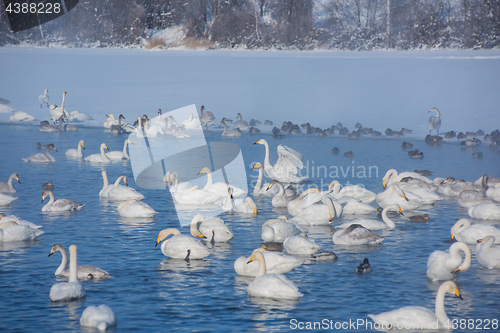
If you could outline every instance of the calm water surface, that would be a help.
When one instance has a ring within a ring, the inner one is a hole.
[[[130,161],[116,162],[101,166],[66,158],[65,151],[76,146],[80,138],[86,141],[85,155],[98,153],[100,143],[105,142],[111,150],[122,150],[124,137],[114,137],[100,128],[82,128],[76,133],[41,133],[36,127],[27,125],[0,125],[1,180],[5,181],[13,171],[19,173],[22,184],[15,183],[18,199],[9,206],[0,208],[0,212],[14,215],[43,226],[44,233],[37,241],[0,243],[0,331],[80,332],[79,318],[87,306],[105,304],[114,309],[118,319],[117,332],[159,332],[172,330],[229,332],[244,331],[291,331],[290,321],[307,322],[327,320],[336,323],[369,319],[367,315],[391,310],[405,305],[418,305],[433,309],[437,285],[428,281],[426,275],[427,258],[432,251],[450,248],[450,228],[460,218],[466,216],[466,210],[459,207],[454,199],[445,199],[426,211],[432,220],[427,224],[409,223],[404,217],[397,219],[396,230],[377,232],[387,237],[382,245],[373,247],[343,247],[332,244],[333,227],[309,227],[309,235],[326,250],[334,251],[340,258],[334,263],[307,262],[287,275],[304,295],[297,301],[279,301],[249,298],[245,289],[251,278],[237,276],[233,268],[233,261],[241,255],[248,256],[261,242],[261,226],[265,221],[287,211],[272,208],[269,198],[254,198],[260,210],[257,216],[230,214],[221,216],[233,229],[235,237],[229,244],[214,245],[210,256],[203,260],[182,261],[166,258],[155,244],[158,231],[179,225],[172,200],[167,191],[139,189],[135,186]],[[382,190],[382,177],[389,168],[400,170],[431,169],[435,176],[463,178],[473,182],[485,173],[499,176],[500,155],[498,150],[489,150],[489,142],[471,150],[461,150],[457,139],[431,147],[418,138],[376,139],[364,138],[354,141],[339,136],[326,138],[299,136],[277,141],[266,135],[246,137],[227,140],[237,143],[243,151],[249,184],[256,179],[257,171],[249,171],[254,162],[264,160],[264,146],[251,144],[263,137],[271,143],[271,163],[277,160],[276,147],[280,143],[290,146],[303,154],[311,177],[305,184],[327,185],[336,174],[341,183],[361,184],[376,193]],[[445,306],[449,317],[461,319],[500,319],[500,270],[486,270],[476,261],[473,248],[472,268],[458,277],[457,283],[464,300],[447,296]],[[53,274],[60,263],[60,253],[47,258],[53,243],[60,243],[67,249],[71,243],[78,245],[78,263],[95,265],[108,271],[114,278],[82,282],[87,294],[84,300],[65,303],[50,303],[49,288],[59,280]],[[129,184],[145,195],[147,203],[160,213],[151,221],[120,218],[115,204],[97,197],[102,185],[101,170],[106,170],[111,181],[122,175],[128,176]],[[49,181],[55,183],[55,198],[68,198],[86,204],[82,211],[65,214],[41,214],[41,185]],[[35,142],[54,143],[59,152],[53,152],[56,163],[45,165],[25,163],[20,159],[36,153]],[[424,160],[411,160],[401,148],[402,140],[410,141],[425,154]],[[367,256],[373,267],[373,273],[357,276],[353,270]],[[208,141],[221,141],[220,132],[208,132]],[[484,159],[473,159],[470,153],[482,150]],[[354,159],[345,158],[342,153],[351,150],[355,153]],[[339,146],[341,154],[332,156],[330,149]],[[190,228],[182,227],[182,233],[188,233]],[[497,225],[500,221],[485,222]],[[358,331],[367,331],[363,325]]]

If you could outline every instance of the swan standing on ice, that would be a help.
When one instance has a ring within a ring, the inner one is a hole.
[[[152,217],[158,213],[147,204],[143,202],[133,199],[135,200],[129,200],[125,201],[118,206],[117,209],[121,217]]]
[[[271,274],[266,272],[266,263],[264,255],[259,250],[255,250],[252,254],[248,262],[251,263],[253,260],[257,260],[259,265],[259,270],[256,277],[248,286],[247,291],[249,296],[262,297],[277,299],[296,299],[304,295],[299,292],[297,287],[287,278],[283,275],[279,274]]]
[[[212,125],[215,120],[215,118],[212,112],[208,111],[204,111],[205,108],[202,104],[200,111],[200,120],[203,126],[208,126]]]
[[[500,244],[500,229],[497,228],[491,225],[481,224],[471,224],[469,220],[464,218],[457,221],[451,229],[451,239],[456,238],[460,242],[468,244],[476,244],[478,239],[482,239],[489,235],[494,236],[495,240],[495,244]]]
[[[54,144],[49,144],[46,149],[46,150],[45,154],[39,153],[30,156],[25,158],[21,158],[26,162],[37,163],[52,163],[56,161],[55,158],[50,155],[49,150],[52,149],[56,151],[57,153],[57,150]]]
[[[431,253],[428,259],[427,266],[427,276],[431,281],[450,280],[456,277],[460,273],[469,269],[471,265],[471,252],[469,248],[465,243],[459,242],[452,244],[447,252],[437,250]],[[465,254],[465,259],[463,259],[458,251],[463,251]]]
[[[33,240],[34,239],[45,233],[37,228],[33,228],[28,225],[21,225],[15,221],[12,220],[4,222],[0,222],[0,242]]]
[[[224,132],[222,133],[222,137],[242,137],[243,135],[243,134],[238,128],[230,130],[228,130],[226,123],[223,121],[221,121],[219,127],[222,126],[224,127]]]
[[[111,151],[107,153],[106,154],[107,157],[112,160],[126,160],[130,159],[130,157],[127,152],[127,148],[128,144],[134,144],[130,139],[126,139],[124,143],[123,151]]]
[[[489,269],[500,268],[500,246],[492,246],[495,241],[495,237],[489,235],[477,241],[476,252],[476,257],[479,263],[485,267]]]
[[[36,119],[34,116],[30,115],[23,111],[17,111],[16,113],[10,116],[10,120],[13,121],[31,121]]]
[[[302,155],[296,151],[283,145],[279,145],[277,148],[278,156],[278,160],[274,166],[270,164],[269,157],[269,145],[266,140],[262,139],[253,144],[260,144],[265,146],[266,150],[264,162],[264,168],[269,178],[285,183],[299,183],[309,177],[298,177],[297,174],[302,167],[303,169]]]
[[[83,266],[78,266],[78,270],[77,274],[79,279],[96,279],[105,278],[109,277],[109,273],[98,267],[91,265],[81,265]],[[54,275],[58,276],[69,277],[71,272],[66,268],[68,263],[68,258],[67,253],[63,246],[57,243],[53,245],[48,256],[50,256],[59,251],[62,256],[62,260],[60,265],[55,272]]]
[[[83,298],[86,294],[85,290],[78,280],[77,263],[77,246],[72,244],[69,248],[70,256],[70,264],[69,281],[55,284],[51,287],[50,294],[50,301],[67,301],[75,299]]]
[[[376,315],[370,314],[368,316],[377,323],[385,328],[389,326],[393,328],[402,327],[417,327],[421,329],[432,329],[432,330],[449,327],[451,322],[446,313],[444,306],[444,302],[445,294],[448,293],[456,296],[462,299],[456,285],[453,281],[447,281],[442,283],[437,292],[435,303],[435,312],[420,306],[409,306],[386,312],[381,313]]]
[[[107,305],[102,304],[98,306],[88,306],[84,311],[80,319],[80,326],[85,327],[89,327],[96,328],[101,331],[106,331],[107,328],[116,326],[117,324],[116,316],[113,310]]]
[[[12,183],[13,179],[16,179],[21,185],[21,182],[18,174],[16,173],[12,173],[7,182],[0,182],[0,192],[9,193],[15,193],[17,192]]]
[[[392,230],[396,227],[394,223],[387,215],[387,211],[394,211],[399,212],[402,216],[403,214],[400,206],[396,204],[385,207],[382,212],[382,216],[383,222],[377,220],[371,219],[357,219],[350,222],[344,223],[334,227],[341,229],[348,228],[352,224],[358,224],[368,229],[373,230],[382,230],[380,229]]]
[[[61,199],[55,200],[54,194],[50,190],[45,190],[42,194],[42,203],[48,195],[50,199],[49,202],[42,208],[42,212],[55,212],[70,211],[74,211],[81,210],[85,205],[74,201],[69,199]]]
[[[39,103],[41,108],[42,108],[42,104],[46,103],[47,107],[49,107],[48,101],[49,99],[49,95],[47,94],[48,90],[49,89],[45,89],[43,94],[39,95],[38,98]]]
[[[180,230],[173,228],[161,230],[157,238],[156,246],[163,241],[161,245],[161,250],[164,255],[171,258],[182,259],[188,261],[191,259],[203,259],[211,254],[207,247],[191,236],[181,234]],[[167,239],[169,235],[173,235],[171,238]]]
[[[82,148],[84,151],[85,147],[85,143],[84,140],[80,140],[78,144],[78,145],[77,149],[68,149],[66,152],[66,156],[69,157],[76,157],[80,158],[83,157],[83,153]]]
[[[88,156],[83,159],[88,162],[99,163],[110,163],[110,159],[107,156],[104,150],[109,150],[106,144],[104,143],[103,142],[100,146],[100,154],[93,154]]]
[[[234,236],[234,235],[228,226],[224,222],[223,220],[217,217],[213,217],[206,219],[200,214],[196,214],[192,220],[190,229],[192,237],[207,237],[213,245],[215,242],[220,243],[229,242]]]
[[[437,115],[435,116],[431,116],[428,121],[429,125],[429,132],[430,134],[432,130],[436,130],[436,135],[438,135],[438,132],[441,125],[441,122],[440,113],[437,108],[432,108],[427,112],[436,112]]]
[[[303,261],[292,256],[287,255],[274,251],[267,251],[260,248],[255,250],[262,252],[265,259],[266,273],[273,274],[285,274],[300,266],[303,262]],[[235,260],[234,265],[235,272],[239,275],[256,277],[259,272],[259,264],[255,261],[248,263],[249,257],[241,256]]]

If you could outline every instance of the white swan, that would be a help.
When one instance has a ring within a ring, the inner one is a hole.
[[[277,193],[278,187],[273,187],[272,190],[267,190],[269,186],[269,183],[263,184],[262,185],[263,179],[263,174],[264,172],[262,164],[258,161],[252,168],[251,170],[258,169],[259,173],[257,181],[253,191],[254,196],[255,195],[260,195],[273,196]]]
[[[490,225],[482,224],[471,224],[468,219],[459,219],[451,229],[451,239],[456,238],[460,242],[468,244],[476,244],[477,240],[481,239],[489,235],[495,236],[495,243],[500,245],[500,229]]]
[[[79,121],[81,122],[93,119],[88,115],[78,111],[76,110],[69,113],[68,120],[71,121]]]
[[[379,230],[383,229],[390,230],[394,229],[396,227],[394,223],[387,215],[387,211],[396,211],[403,215],[402,211],[400,206],[396,204],[385,207],[382,212],[382,216],[383,222],[377,220],[371,219],[357,219],[350,222],[344,223],[334,227],[340,229],[348,228],[352,224],[358,224],[368,229],[373,230]]]
[[[176,202],[183,204],[190,204],[205,205],[214,204],[222,199],[222,197],[214,193],[206,191],[199,189],[197,185],[189,187],[191,186],[188,182],[184,187],[180,187],[183,183],[179,184],[178,179],[175,173],[173,173],[173,180],[174,184],[170,187],[170,191],[173,198]]]
[[[203,189],[204,191],[208,191],[216,194],[222,197],[227,196],[229,184],[224,183],[220,182],[213,183],[212,172],[208,167],[204,167],[198,174],[207,173],[207,182]],[[244,190],[238,188],[231,185],[233,192],[233,197],[238,197],[247,194]]]
[[[376,202],[383,208],[393,204],[397,204],[401,207],[403,211],[413,210],[423,205],[423,203],[419,201],[415,200],[415,195],[411,201],[397,184],[392,184],[387,187],[385,191],[381,192],[376,195]]]
[[[200,111],[200,120],[203,126],[208,126],[212,125],[215,120],[215,118],[212,112],[208,111],[204,111],[204,107],[205,108],[202,104]]]
[[[381,313],[376,315],[370,314],[368,316],[377,323],[385,328],[389,326],[393,328],[404,327],[413,327],[421,329],[430,329],[435,330],[439,328],[443,328],[450,327],[451,322],[446,313],[444,306],[445,293],[453,294],[462,299],[456,285],[453,281],[447,281],[442,283],[437,292],[435,303],[435,312],[420,306],[409,306],[386,312]]]
[[[88,162],[99,163],[110,163],[110,159],[106,156],[104,149],[109,150],[106,144],[104,143],[103,142],[100,146],[100,154],[93,154],[88,156],[83,159]]]
[[[236,201],[235,203],[232,191],[232,187],[229,187],[227,191],[228,191],[228,197],[220,202],[220,207],[222,211],[226,211],[243,213],[252,214],[257,214],[257,207],[255,203],[251,197],[247,197],[243,200],[239,199],[237,203]]]
[[[386,173],[383,178],[382,182],[384,188],[391,184],[400,182],[403,178],[410,177],[420,180],[427,183],[432,183],[432,181],[428,178],[418,173],[414,172],[403,172],[398,174],[397,170],[393,169],[389,169]]]
[[[78,266],[78,270],[77,274],[79,279],[94,279],[105,278],[109,277],[109,273],[102,269],[98,267],[91,265],[81,265],[83,266]],[[54,275],[58,276],[69,277],[70,273],[69,269],[66,269],[68,262],[68,258],[67,253],[63,246],[57,243],[53,245],[48,256],[50,256],[58,251],[61,252],[62,258],[60,265],[55,272]]]
[[[452,196],[458,196],[464,191],[469,190],[473,190],[477,191],[481,193],[485,193],[485,189],[481,186],[473,184],[475,183],[464,181],[455,181],[454,183],[450,185],[447,195]]]
[[[208,248],[196,239],[190,236],[181,234],[180,230],[173,228],[161,230],[157,238],[156,246],[163,241],[161,245],[161,250],[164,255],[170,257],[170,258],[183,259],[187,261],[191,259],[203,259],[211,254]],[[174,235],[170,238],[166,239],[169,235]]]
[[[342,197],[337,200],[340,204],[344,204],[342,211],[342,215],[365,215],[370,214],[375,212],[374,207],[359,200],[355,198],[351,197]]]
[[[104,123],[103,122],[103,127],[105,128],[109,128],[113,125],[117,125],[118,124],[113,114],[107,114],[107,118],[108,117]]]
[[[376,195],[374,192],[368,190],[362,186],[358,185],[350,185],[342,187],[338,181],[334,179],[329,185],[329,191],[330,191],[329,195],[336,199],[339,199],[345,197],[351,197],[359,200],[364,203],[369,204],[375,201]]]
[[[495,184],[497,185],[491,186],[486,190],[486,196],[490,199],[500,202],[500,183]]]
[[[124,144],[123,151],[111,151],[107,153],[106,154],[107,157],[112,160],[122,160],[126,159],[126,160],[130,159],[130,157],[127,152],[127,148],[128,144],[134,144],[130,139],[126,139],[124,142]]]
[[[322,200],[329,192],[321,192],[316,188],[310,188],[303,191],[299,196],[292,200],[288,202],[287,206],[287,210],[290,215],[294,216],[300,213],[302,210],[311,205]]]
[[[0,222],[0,242],[19,241],[31,240],[35,239],[45,232],[35,228],[33,228],[27,225],[20,225],[15,221],[11,220],[4,222]]]
[[[276,193],[272,199],[272,206],[276,208],[285,207],[287,207],[288,203],[296,198],[297,198],[297,193],[292,189],[287,188],[286,191],[282,183],[276,180],[272,180],[267,188],[267,190],[271,189],[274,186],[278,187],[278,192]]]
[[[122,134],[123,133],[123,129],[121,121],[121,119],[125,119],[125,117],[121,114],[120,113],[118,120],[118,124],[114,125],[116,124],[111,125],[109,129],[110,129],[110,133],[114,135]]]
[[[135,200],[127,200],[120,204],[117,208],[120,216],[125,217],[152,217],[158,213],[147,204],[144,202],[140,201],[133,199]]]
[[[74,211],[81,210],[85,205],[74,201],[69,199],[60,199],[56,200],[52,191],[46,190],[42,192],[42,203],[48,195],[50,199],[49,202],[42,208],[42,212],[55,212],[70,211]]]
[[[63,91],[63,96],[61,105],[60,107],[56,107],[53,103],[49,110],[50,112],[50,117],[54,122],[57,120],[61,121],[60,120],[60,119],[64,114],[67,118],[68,117],[68,113],[64,107],[66,94],[68,93],[64,92]]]
[[[224,222],[223,220],[217,217],[213,217],[206,219],[200,214],[196,214],[192,220],[190,230],[193,237],[202,237],[206,237],[211,243],[222,242],[229,242],[234,236],[234,235],[228,226]]]
[[[117,324],[116,316],[113,310],[107,305],[102,304],[98,306],[89,306],[85,309],[80,318],[80,326],[96,328],[101,331],[106,331],[107,328],[116,326]]]
[[[119,187],[126,187],[128,186],[119,185],[120,181],[122,181],[126,184],[126,176],[121,176],[117,178],[114,184],[110,185],[109,186],[108,180],[107,173],[104,169],[101,173],[103,178],[103,186],[100,192],[99,193],[99,197],[108,197],[111,190],[116,188]]]
[[[77,149],[68,149],[66,152],[66,156],[69,157],[83,157],[83,153],[82,149],[85,149],[85,144],[84,140],[80,140],[78,144],[78,145]]]
[[[128,187],[128,180],[126,176],[122,176],[119,178],[125,182],[126,186],[116,186],[117,181],[110,190],[107,194],[109,199],[114,201],[137,200],[139,201],[145,198],[141,193],[137,192],[134,188]]]
[[[417,183],[409,183],[405,186],[400,184],[402,191],[403,189],[409,200],[415,199],[426,205],[431,205],[438,201],[444,200],[438,195],[431,190],[427,188],[422,187]],[[421,184],[426,184],[425,182]]]
[[[298,177],[299,169],[303,169],[302,155],[296,151],[284,145],[280,145],[277,147],[278,159],[274,166],[270,164],[269,157],[269,145],[266,140],[262,139],[253,144],[261,144],[265,146],[266,150],[264,162],[264,168],[269,178],[286,183],[299,183],[308,178],[309,177]]]
[[[484,194],[479,192],[475,190],[465,190],[460,193],[457,200],[457,204],[462,207],[469,208],[478,204],[484,202],[488,200],[484,195]]]
[[[0,206],[6,206],[13,202],[14,201],[18,199],[19,198],[13,197],[11,196],[6,194],[0,193]]]
[[[489,235],[480,240],[479,238],[476,248],[476,257],[479,263],[485,267],[489,269],[500,268],[500,246],[492,246],[495,241],[495,237]]]
[[[276,299],[296,299],[304,295],[298,291],[298,288],[288,279],[283,275],[266,273],[266,263],[264,255],[258,250],[253,252],[248,262],[252,262],[253,260],[257,260],[259,264],[259,270],[256,277],[248,286],[247,291],[250,296],[271,298]]]
[[[490,202],[483,202],[469,208],[468,213],[471,218],[486,220],[500,220],[500,206],[494,203]]]
[[[190,183],[189,182],[185,182],[179,183],[178,176],[177,172],[173,172],[167,171],[166,175],[165,176],[165,180],[167,184],[169,187],[170,192],[174,193],[175,192],[181,192],[188,193],[193,191],[199,189],[199,185],[194,185],[194,186]]]
[[[57,153],[57,150],[54,144],[49,144],[46,149],[46,150],[45,154],[39,153],[30,156],[25,158],[21,159],[26,162],[37,163],[52,163],[56,161],[55,158],[50,155],[49,150],[52,149],[56,151]]]
[[[70,256],[70,266],[69,281],[55,284],[51,287],[50,294],[50,301],[67,301],[75,299],[83,298],[86,294],[85,290],[82,285],[78,281],[77,266],[77,246],[72,244],[69,248]]]
[[[432,252],[429,257],[427,264],[427,277],[433,281],[454,279],[458,274],[469,269],[471,265],[471,252],[468,246],[464,243],[460,242],[456,242],[451,245],[448,251],[441,251],[437,250]],[[465,259],[463,259],[458,251],[463,251],[465,254]]]
[[[300,235],[295,235],[287,237],[283,242],[283,247],[286,252],[291,254],[306,255],[310,255],[316,253],[322,249],[317,243],[313,241],[308,239],[304,233]]]
[[[198,117],[193,117],[195,116],[191,113],[189,118],[183,121],[182,124],[185,128],[194,129],[199,128],[202,126]]]
[[[247,121],[246,121],[242,119],[242,115],[239,113],[238,113],[236,118],[239,119],[235,122],[234,126],[235,130],[237,128],[240,130],[247,130],[249,129],[249,125],[248,125]]]
[[[13,121],[32,121],[36,119],[35,117],[23,111],[17,111],[16,113],[10,116],[10,120]]]
[[[224,132],[222,133],[222,137],[242,137],[243,135],[243,134],[238,128],[230,130],[228,130],[226,123],[223,121],[221,121],[219,127],[222,126],[224,127]]]
[[[431,116],[428,121],[429,125],[429,132],[430,134],[432,130],[436,130],[436,135],[438,135],[438,132],[441,125],[441,122],[440,113],[437,108],[432,108],[427,112],[436,112],[436,116]]]
[[[303,209],[300,213],[293,217],[292,221],[297,223],[301,225],[325,225],[329,224],[335,217],[339,217],[342,213],[342,207],[340,204],[330,197],[326,196],[322,201],[322,203],[316,203],[309,206]]]
[[[7,182],[0,182],[0,192],[9,193],[15,193],[17,192],[15,188],[12,183],[13,179],[16,179],[20,184],[21,182],[19,176],[17,173],[12,173],[14,174],[11,174]]]
[[[10,215],[6,216],[5,214],[0,214],[0,223],[2,223],[12,221],[16,222],[18,225],[22,225],[27,226],[34,229],[39,229],[43,227],[39,225],[38,225],[20,218],[14,215]]]
[[[335,232],[332,238],[334,244],[343,245],[375,245],[381,243],[385,238],[358,224],[351,224],[348,228],[339,230]]]
[[[38,100],[41,108],[42,108],[42,104],[46,103],[47,107],[49,107],[48,101],[49,99],[49,95],[47,94],[48,90],[47,87],[44,91],[44,93],[38,96]]]
[[[300,235],[303,231],[294,224],[286,221],[286,216],[280,216],[276,219],[270,219],[265,222],[262,227],[261,237],[265,243],[274,242],[283,242],[287,237],[295,235]]]
[[[292,256],[282,254],[282,253],[274,251],[267,251],[263,249],[256,249],[262,253],[265,259],[266,273],[273,274],[285,274],[300,266],[303,262],[303,261]],[[248,263],[249,257],[241,256],[234,261],[234,270],[238,275],[247,276],[257,276],[259,272],[259,264],[255,261]]]

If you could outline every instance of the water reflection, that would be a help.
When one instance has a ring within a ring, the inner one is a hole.
[[[162,261],[158,267],[158,271],[170,271],[178,273],[182,272],[203,270],[211,266],[212,264],[211,262],[203,259],[199,259],[186,261],[182,259],[166,258],[162,260]]]

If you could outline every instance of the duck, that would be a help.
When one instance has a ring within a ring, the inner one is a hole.
[[[296,222],[301,225],[325,225],[329,224],[336,217],[340,217],[342,212],[342,206],[335,200],[330,197],[326,196],[321,201],[321,203],[316,203],[309,206],[303,209],[300,213],[293,217],[292,222]]]
[[[109,306],[102,304],[98,306],[88,306],[83,312],[79,320],[80,326],[85,327],[97,328],[100,331],[105,331],[111,327],[115,327],[117,324],[116,316],[113,310]]]
[[[242,115],[239,113],[238,113],[236,118],[239,119],[235,122],[234,127],[236,129],[243,130],[247,130],[249,129],[249,125],[248,125],[247,121],[246,121],[242,119]]]
[[[123,151],[110,151],[106,153],[106,156],[111,160],[128,160],[131,158],[130,157],[127,152],[128,143],[129,144],[134,144],[130,139],[126,139],[124,142]]]
[[[52,163],[56,161],[55,158],[50,155],[49,151],[52,149],[56,151],[57,152],[55,145],[51,143],[51,144],[47,145],[46,151],[45,154],[39,153],[30,156],[25,158],[21,159],[26,162],[37,163]]]
[[[84,151],[85,147],[85,143],[84,140],[80,140],[78,144],[77,149],[68,149],[66,152],[66,156],[69,157],[75,157],[79,158],[83,157],[83,153],[82,148]]]
[[[274,186],[278,187],[278,191],[274,196],[272,200],[272,206],[276,208],[283,207],[287,207],[288,203],[297,197],[297,193],[294,190],[290,189],[285,190],[285,189],[282,183],[277,180],[272,180],[267,188],[267,190],[271,189]]]
[[[207,182],[203,189],[204,191],[208,191],[216,194],[222,197],[227,196],[229,184],[220,182],[213,183],[212,172],[208,167],[204,167],[198,174],[207,173]],[[246,194],[247,192],[239,188],[235,187],[231,185],[233,192],[233,197],[238,197]]]
[[[408,306],[375,315],[371,314],[368,315],[373,321],[384,327],[416,327],[423,329],[435,330],[441,328],[448,328],[451,322],[446,313],[444,306],[444,300],[447,293],[454,295],[462,299],[456,285],[453,281],[445,281],[439,286],[436,296],[434,312],[426,308],[419,306]]]
[[[264,173],[262,164],[260,162],[256,162],[252,168],[250,169],[253,170],[258,169],[259,173],[258,178],[253,191],[253,195],[257,195],[274,196],[277,192],[278,191],[278,187],[272,187],[272,189],[271,190],[267,190],[269,186],[269,183],[262,184],[263,180],[263,173]]]
[[[412,222],[416,222],[427,223],[431,220],[428,215],[429,214],[425,214],[421,215],[417,215],[409,217],[409,221]]]
[[[476,253],[476,257],[479,263],[483,266],[489,269],[500,268],[500,246],[492,246],[495,242],[495,237],[490,235],[489,235],[481,239],[477,240]]]
[[[228,130],[226,123],[227,122],[221,121],[219,127],[223,126],[224,128],[224,132],[222,133],[222,137],[234,137],[232,138],[242,137],[243,135],[243,134],[239,128]]]
[[[432,130],[436,130],[436,135],[438,135],[439,129],[441,125],[441,121],[440,114],[439,110],[437,108],[433,107],[428,112],[428,113],[432,112],[436,112],[436,116],[431,116],[428,121],[429,125],[429,132],[430,134]]]
[[[82,209],[85,205],[74,201],[69,199],[60,199],[56,200],[52,191],[48,190],[44,190],[42,194],[42,203],[48,195],[50,199],[49,202],[42,208],[42,212],[52,212],[73,211],[78,211]]]
[[[500,220],[500,206],[494,203],[487,201],[480,203],[469,208],[468,213],[471,218],[486,220]]]
[[[0,192],[7,193],[15,193],[17,192],[15,188],[12,183],[15,178],[17,180],[20,185],[21,183],[18,173],[14,173],[12,174],[11,174],[7,182],[0,182]]]
[[[119,215],[123,217],[149,217],[151,218],[158,213],[147,204],[144,202],[133,199],[131,200],[128,200],[121,203],[117,208]]]
[[[217,217],[213,217],[205,219],[202,214],[197,214],[193,217],[190,230],[193,237],[205,237],[210,238],[210,241],[212,244],[217,243],[225,243],[230,241],[234,236],[230,228],[225,224],[223,220]]]
[[[350,226],[344,229],[339,230],[334,233],[332,239],[334,244],[343,245],[375,245],[380,243],[386,238],[381,236],[366,228],[359,224],[351,224]]]
[[[17,112],[10,116],[10,120],[13,121],[32,121],[36,119],[35,117],[23,111],[17,111]]]
[[[264,255],[258,250],[253,252],[248,262],[249,263],[257,259],[259,266],[259,270],[257,275],[253,281],[248,286],[247,291],[249,296],[270,298],[275,299],[296,299],[301,297],[304,295],[299,292],[297,287],[288,279],[284,275],[267,273],[266,268],[266,261]]]
[[[266,272],[272,274],[285,274],[300,266],[303,262],[303,261],[292,256],[287,255],[274,251],[270,251],[260,248],[255,250],[260,252],[264,255],[266,267]],[[241,256],[234,261],[234,271],[239,275],[257,277],[259,270],[258,262],[254,261],[248,263],[249,258],[251,257]]]
[[[471,224],[468,219],[463,218],[459,220],[455,223],[451,229],[451,237],[452,239],[456,238],[458,242],[462,242],[468,244],[476,244],[477,240],[485,237],[489,235],[494,236],[496,244],[500,244],[500,229],[497,228],[491,225],[483,224]]]
[[[179,230],[175,228],[168,228],[159,232],[157,239],[156,246],[161,243],[161,250],[164,255],[171,258],[179,259],[183,259],[187,261],[191,259],[203,259],[211,254],[208,248],[196,239],[190,236],[181,234]],[[169,235],[173,235],[172,237],[167,239]]]
[[[202,105],[200,109],[200,120],[203,126],[208,126],[212,125],[215,120],[215,118],[212,112],[208,111],[204,111],[205,107]]]
[[[98,163],[110,163],[110,159],[106,156],[104,149],[109,150],[106,144],[104,143],[103,142],[100,146],[100,154],[93,154],[86,157],[83,159],[87,162]]]
[[[20,241],[33,240],[37,238],[45,232],[43,232],[37,228],[33,228],[28,225],[24,225],[12,220],[8,220],[10,221],[0,222],[0,242]]]
[[[40,106],[41,109],[44,103],[49,107],[48,101],[49,99],[48,91],[47,87],[44,91],[44,93],[38,96],[38,99]]]
[[[11,195],[4,194],[0,192],[0,206],[6,206],[13,202],[14,201],[18,199],[18,198],[10,196]]]
[[[471,265],[471,252],[467,244],[460,242],[456,242],[451,245],[447,252],[438,250],[432,252],[428,258],[427,267],[427,276],[431,281],[448,280],[454,279],[458,274],[469,269]],[[465,259],[463,259],[458,251],[463,251],[465,254]]]
[[[368,258],[364,258],[363,262],[355,268],[355,272],[359,274],[364,274],[372,272],[372,269]]]
[[[51,287],[49,296],[51,301],[67,301],[75,299],[79,299],[86,296],[86,292],[82,285],[78,282],[77,261],[77,246],[73,244],[69,247],[70,257],[70,261],[69,282],[62,282],[55,284]]]
[[[262,139],[254,143],[255,144],[264,145],[266,150],[264,161],[264,169],[269,178],[285,183],[299,183],[308,178],[307,176],[302,177],[298,176],[299,170],[303,168],[302,155],[293,149],[283,145],[278,145],[277,149],[278,155],[278,159],[274,166],[270,164],[269,157],[269,145],[267,141]]]
[[[300,235],[303,231],[293,223],[287,222],[286,216],[282,215],[275,219],[270,219],[265,222],[262,227],[262,231],[261,236],[262,240],[266,243],[273,243],[275,242],[282,243],[287,237],[295,235]]]
[[[286,252],[291,254],[304,255],[311,255],[316,253],[322,249],[317,243],[313,241],[308,239],[305,233],[301,233],[303,234],[288,236],[283,242],[283,247]]]
[[[244,200],[240,200],[236,203],[234,200],[232,187],[228,187],[228,197],[224,200],[221,201],[220,207],[222,211],[226,211],[243,213],[250,214],[257,214],[258,210],[256,205],[252,198],[248,197],[247,196]]]
[[[396,204],[385,207],[382,212],[382,216],[383,222],[377,220],[371,219],[358,219],[336,226],[337,229],[343,229],[347,228],[352,224],[358,224],[368,229],[373,230],[379,230],[383,229],[388,230],[392,230],[396,227],[393,221],[386,215],[389,210],[399,212],[402,216],[403,214],[400,206]]]
[[[109,273],[102,269],[98,267],[91,265],[83,265],[77,267],[77,277],[82,280],[89,279],[96,279],[105,278],[109,277]],[[68,259],[67,252],[61,244],[56,243],[52,247],[48,257],[59,251],[62,256],[62,260],[60,265],[55,272],[54,275],[58,276],[69,277],[70,273],[69,269],[66,268],[68,263]]]

